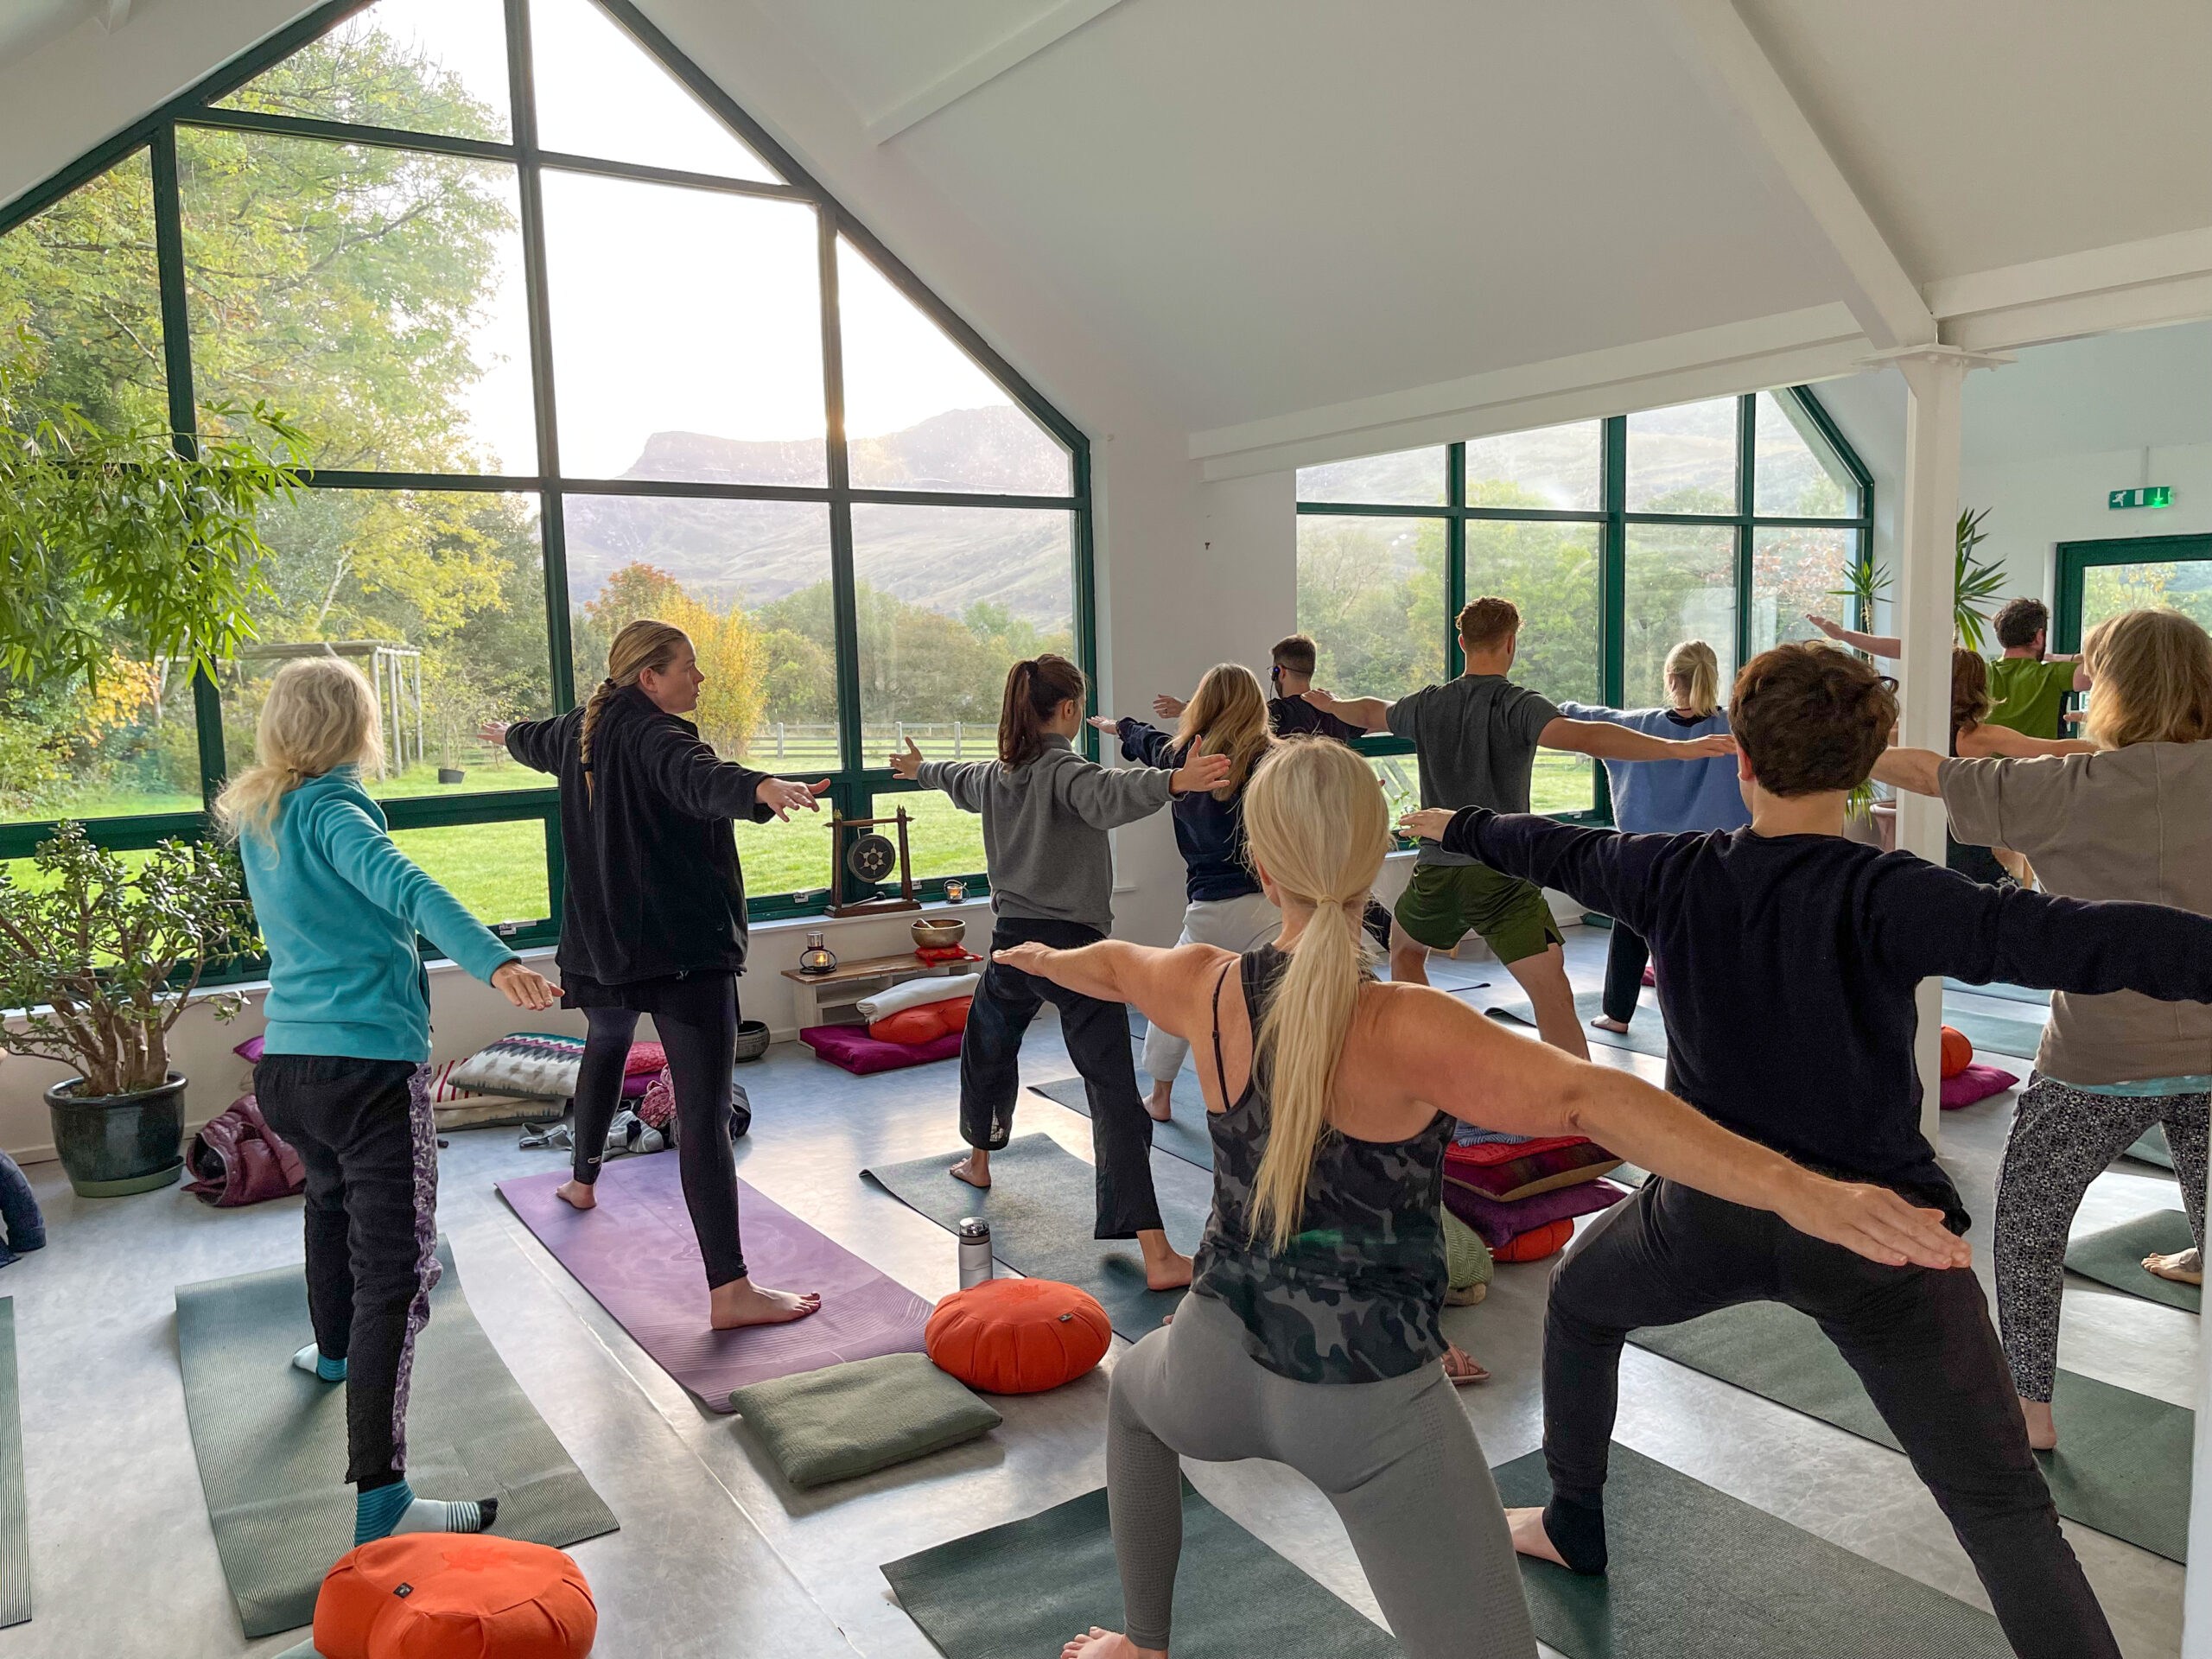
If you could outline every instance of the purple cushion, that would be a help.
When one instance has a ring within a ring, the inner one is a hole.
[[[954,1058],[961,1052],[962,1033],[950,1033],[922,1044],[902,1044],[883,1041],[871,1037],[864,1026],[824,1026],[801,1029],[798,1039],[814,1050],[817,1057],[860,1076]]]
[[[1941,1082],[1941,1104],[1943,1109],[1955,1109],[1971,1104],[2016,1085],[2018,1080],[2014,1075],[1998,1068],[1971,1062],[1960,1072]]]
[[[1467,1186],[1485,1197],[1501,1202],[1513,1202],[1553,1190],[1600,1178],[1622,1161],[1600,1146],[1586,1141],[1539,1150],[1517,1158],[1487,1163],[1465,1162],[1446,1155],[1446,1182]],[[1513,1149],[1483,1147],[1475,1150]]]
[[[1556,1220],[1571,1218],[1603,1210],[1628,1196],[1628,1190],[1608,1180],[1598,1179],[1551,1191],[1524,1199],[1503,1204],[1458,1182],[1445,1182],[1444,1202],[1450,1211],[1481,1236],[1492,1249],[1501,1248],[1513,1238]]]
[[[251,1064],[257,1065],[264,1056],[265,1036],[257,1035],[236,1046],[232,1051]]]

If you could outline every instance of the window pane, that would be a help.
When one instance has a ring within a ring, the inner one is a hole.
[[[1626,505],[1629,511],[1687,513],[1732,513],[1737,510],[1738,399],[1726,398],[1630,415],[1627,419]]]
[[[487,925],[543,921],[550,917],[545,824],[541,817],[509,822],[396,830],[391,836],[397,847]]]
[[[1659,706],[1667,701],[1662,665],[1675,643],[1703,639],[1718,655],[1722,684],[1731,683],[1734,673],[1735,531],[1726,527],[1630,524],[1627,527],[1624,696],[1629,707]]]
[[[202,398],[273,402],[308,432],[308,459],[320,467],[435,472],[535,472],[535,435],[514,168],[418,152],[188,129],[179,130],[180,175],[196,387]]]
[[[1439,446],[1367,457],[1298,469],[1296,488],[1300,501],[1360,505],[1443,505],[1446,500],[1446,464],[1445,447]]]
[[[635,477],[813,486],[828,482],[816,211],[804,204],[550,171],[543,179],[562,468],[571,478]]]
[[[916,881],[946,876],[979,876],[986,874],[981,816],[963,810],[939,791],[925,791],[875,795],[872,810],[877,816],[892,817],[903,806],[912,820],[907,828]],[[964,759],[988,758],[995,753],[995,726],[988,733],[969,727],[963,747]],[[952,758],[951,744],[946,738],[932,743],[926,738],[918,738],[933,758]],[[965,945],[982,955],[986,946],[971,935]],[[886,825],[879,830],[896,842],[895,826]]]
[[[111,427],[167,418],[162,329],[155,259],[149,166],[142,150],[0,238],[0,358],[20,377],[18,392],[26,408],[45,416],[72,403],[96,421]]]
[[[2176,609],[2202,625],[2212,626],[2212,560],[2176,560],[2088,567],[2084,572],[2081,629],[2085,639],[2089,628],[2125,611],[2143,608]]]
[[[1757,396],[1754,510],[1758,513],[1788,517],[1845,517],[1859,512],[1859,488],[1823,435],[1796,399],[1764,391]]]
[[[857,249],[841,237],[838,245],[838,300],[850,483],[858,487],[1067,495],[1072,489],[1069,454]]]
[[[1857,625],[1844,596],[1858,531],[1803,528],[1770,528],[1754,531],[1751,645],[1754,654],[1782,643],[1825,637],[1804,620],[1808,613],[1816,613]]]
[[[780,182],[777,175],[678,79],[589,0],[531,0],[531,38],[539,143],[548,150],[767,182]]]
[[[1467,443],[1465,462],[1466,499],[1469,505],[1570,510],[1596,510],[1601,505],[1600,482],[1603,423],[1592,421],[1472,440]]]
[[[187,665],[133,658],[118,653],[96,686],[16,689],[0,705],[0,823],[200,810],[202,804],[193,695]]]
[[[1599,702],[1602,696],[1599,602],[1599,528],[1594,524],[1471,520],[1467,521],[1466,590],[1470,597],[1492,594],[1512,600],[1522,615],[1512,678],[1555,702]],[[1589,810],[1593,805],[1594,761],[1585,756],[1543,752],[1538,757],[1531,803],[1537,810]]]
[[[1341,696],[1376,696],[1390,699],[1444,677],[1445,524],[1441,519],[1357,518],[1334,515],[1301,515],[1298,521],[1299,546],[1297,613],[1300,629],[1315,637],[1318,647],[1316,683]]]
[[[509,140],[509,76],[503,8],[499,0],[379,0],[217,103],[221,107],[503,142]]]
[[[837,766],[835,636],[831,600],[828,507],[822,504],[575,495],[564,500],[575,697],[584,702],[605,674],[609,645],[622,626],[639,617],[654,617],[679,625],[691,637],[707,680],[694,721],[719,754],[810,781]]]
[[[1410,753],[1389,755],[1370,755],[1366,757],[1382,789],[1393,827],[1402,815],[1420,808],[1417,757]]]
[[[1047,652],[1074,657],[1071,516],[1065,512],[861,505],[853,508],[864,764],[880,766],[902,724],[930,737],[917,737],[933,755],[949,759],[954,742],[951,722],[961,722],[963,753],[982,743],[981,754],[992,755],[1006,673],[1014,662]]]
[[[818,812],[798,812],[782,821],[772,818],[763,824],[737,819],[733,828],[748,899],[771,899],[786,896],[825,897],[831,881],[830,844],[831,809],[826,798]],[[816,782],[817,774],[808,773],[804,781]]]
[[[486,719],[539,719],[551,713],[541,541],[534,499],[502,493],[308,490],[265,512],[259,531],[276,556],[270,573],[277,598],[256,614],[260,637],[221,672],[226,756],[232,772],[252,760],[255,727],[272,677],[290,658],[328,652],[346,658],[368,676],[378,694],[386,764],[365,781],[372,796],[409,796],[549,787],[552,779],[512,761],[503,747],[481,742],[476,734]]]

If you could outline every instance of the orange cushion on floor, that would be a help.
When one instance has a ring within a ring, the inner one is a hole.
[[[999,1394],[1029,1393],[1054,1388],[1091,1371],[1107,1352],[1113,1330],[1100,1303],[1079,1287],[1043,1279],[991,1280],[941,1300],[925,1328],[925,1352],[938,1367],[972,1388]]]
[[[585,1659],[597,1634],[595,1605],[584,1576],[569,1555],[545,1546],[486,1535],[410,1534],[377,1541],[353,1550],[334,1565],[320,1589],[314,1624],[314,1644],[324,1659]]]
[[[1974,1051],[1972,1043],[1961,1030],[1947,1026],[1942,1027],[1940,1077],[1948,1079],[1959,1076],[1973,1061]]]
[[[973,1001],[968,999],[952,999],[933,1006],[939,1009],[948,1032],[964,1032]]]
[[[1573,1236],[1573,1227],[1572,1219],[1562,1218],[1548,1223],[1526,1233],[1519,1235],[1493,1251],[1494,1261],[1501,1262],[1528,1262],[1543,1259],[1561,1249]]]
[[[908,1044],[928,1043],[944,1034],[947,1027],[938,1004],[927,1004],[897,1012],[869,1024],[869,1035],[880,1041]]]

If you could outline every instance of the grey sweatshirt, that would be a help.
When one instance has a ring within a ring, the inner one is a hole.
[[[943,791],[963,810],[981,813],[995,913],[1003,916],[1077,922],[1106,934],[1111,928],[1112,861],[1106,830],[1159,811],[1171,800],[1170,771],[1153,768],[1108,769],[1083,758],[1066,738],[1047,735],[1044,753],[1026,766],[1010,770],[996,760],[969,762],[925,761],[917,774],[922,785]]]

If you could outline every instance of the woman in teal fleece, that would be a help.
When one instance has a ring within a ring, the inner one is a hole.
[[[294,660],[276,676],[257,727],[256,765],[234,779],[216,804],[219,821],[237,840],[271,967],[264,1052],[255,1071],[255,1091],[266,1121],[298,1151],[305,1173],[305,1252],[313,1341],[293,1363],[325,1383],[347,1383],[348,1474],[357,1491],[356,1544],[401,1532],[478,1532],[493,1522],[496,1503],[418,1499],[406,1483],[404,1425],[414,1338],[425,1322],[439,1267],[435,1255],[435,1134],[429,1098],[429,983],[415,944],[418,932],[522,1009],[543,1009],[559,995],[397,849],[359,775],[382,760],[375,696],[360,671],[336,657]]]

